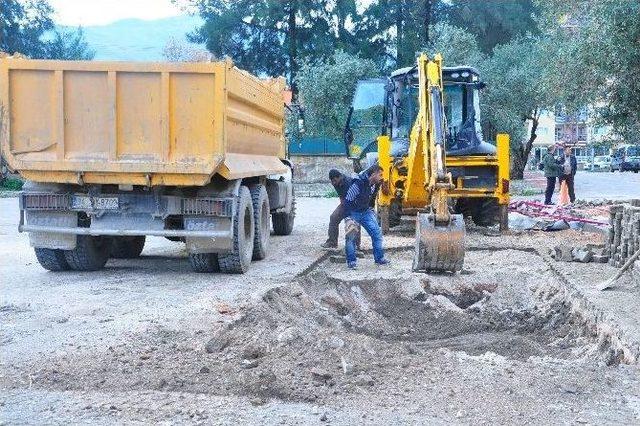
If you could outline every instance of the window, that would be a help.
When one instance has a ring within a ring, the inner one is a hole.
[[[587,129],[585,125],[581,125],[579,126],[578,127],[578,141],[586,141],[587,139]]]
[[[556,126],[555,131],[555,138],[556,142],[562,140],[564,136],[564,134],[562,126]]]

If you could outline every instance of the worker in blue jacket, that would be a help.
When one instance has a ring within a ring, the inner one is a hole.
[[[345,219],[346,237],[346,256],[348,268],[356,269],[356,238],[358,225],[362,226],[370,236],[372,240],[374,260],[376,264],[381,265],[390,263],[384,256],[382,231],[378,223],[376,214],[370,205],[371,197],[382,180],[382,167],[375,165],[353,179],[345,197],[345,206],[348,218]]]

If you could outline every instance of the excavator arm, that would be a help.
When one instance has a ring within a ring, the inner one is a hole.
[[[410,136],[409,154],[407,161],[409,172],[408,177],[409,187],[404,196],[409,200],[423,193],[428,201],[426,211],[418,214],[416,222],[416,240],[413,270],[458,271],[462,269],[464,258],[464,240],[465,232],[463,216],[450,213],[448,202],[450,193],[454,188],[451,174],[446,170],[446,127],[443,103],[442,58],[438,53],[432,61],[424,53],[417,59],[419,89],[419,111]]]

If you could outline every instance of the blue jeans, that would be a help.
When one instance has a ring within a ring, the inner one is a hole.
[[[384,257],[383,242],[382,232],[377,220],[375,213],[372,209],[368,209],[363,212],[352,212],[349,217],[360,224],[370,236],[372,240],[374,259],[377,262],[381,261]],[[355,236],[347,236],[345,246],[347,263],[351,263],[356,262],[356,255],[355,251],[356,247],[355,240]]]

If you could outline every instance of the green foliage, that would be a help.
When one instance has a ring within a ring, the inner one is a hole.
[[[207,49],[219,58],[227,56],[231,57],[238,66],[251,72],[273,76],[288,75],[291,82],[295,82],[299,65],[306,60],[321,60],[329,58],[337,48],[354,54],[369,44],[358,34],[363,34],[356,25],[359,20],[355,0],[318,1],[282,0],[240,0],[231,2],[226,0],[195,0],[205,24],[189,37],[191,41],[206,44]]]
[[[11,54],[19,53],[32,58],[45,59],[59,59],[80,60],[93,58],[94,52],[89,49],[82,31],[79,27],[75,32],[61,31],[56,30],[51,16],[54,11],[46,0],[2,0],[2,7],[0,7],[0,50]]]
[[[11,54],[20,53],[35,58],[44,57],[47,45],[41,39],[46,32],[54,29],[54,24],[51,17],[53,10],[46,0],[2,0],[0,11],[0,50]]]
[[[489,1],[467,0],[452,0],[447,10],[447,18],[450,23],[466,30],[477,37],[481,50],[485,53],[490,53],[496,45],[507,44],[510,40],[530,34],[539,34],[536,19],[539,9],[534,0],[493,0]]]
[[[82,28],[79,28],[75,31],[60,31],[56,30],[53,39],[47,43],[44,56],[43,57],[47,59],[66,60],[92,60],[95,55],[95,51],[91,50],[86,42]]]
[[[571,110],[589,104],[600,106],[596,110],[596,118],[613,126],[615,132],[629,140],[636,140],[640,130],[640,80],[637,73],[640,68],[640,7],[639,1],[619,0],[539,0],[539,4],[544,12],[541,21],[557,49],[557,60],[551,77],[559,87],[558,97]]]
[[[4,190],[14,191],[18,191],[22,189],[23,185],[24,184],[22,180],[15,178],[6,178],[8,179],[4,179],[0,185],[0,187]]]
[[[432,39],[430,45],[426,50],[432,56],[437,53],[442,53],[445,62],[445,66],[468,65],[476,66],[482,60],[484,56],[480,51],[477,39],[474,35],[460,28],[456,27],[444,22],[440,22],[433,26],[431,31]]]
[[[493,55],[480,62],[479,67],[487,86],[481,99],[483,125],[489,138],[493,139],[497,133],[508,133],[511,139],[512,171],[513,178],[521,178],[536,135],[535,130],[542,110],[554,105],[555,101],[552,88],[549,83],[546,55],[550,47],[540,38],[529,37],[514,40],[504,45],[496,46],[493,51]],[[526,122],[531,121],[533,131],[527,135]]]
[[[361,79],[377,76],[379,73],[375,62],[357,57],[338,50],[332,57],[327,60],[311,63],[306,61],[302,66],[297,78],[301,101],[305,108],[305,123],[307,136],[320,136],[341,139],[351,101],[353,97],[357,81]]]
[[[324,198],[338,198],[338,194],[334,187],[333,188],[329,190],[324,194]]]

